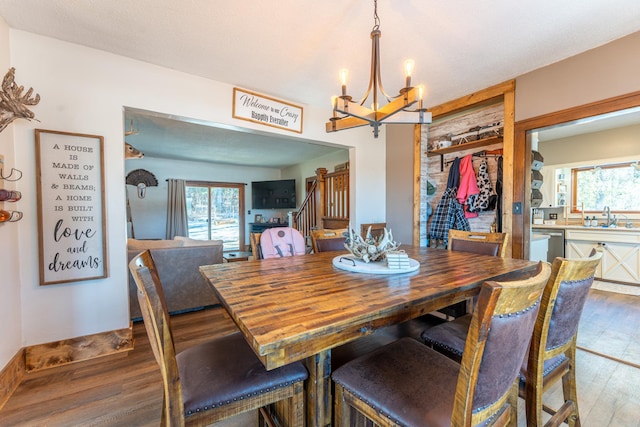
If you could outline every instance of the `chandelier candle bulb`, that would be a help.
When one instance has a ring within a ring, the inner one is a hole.
[[[406,86],[407,88],[411,87],[411,79],[413,72],[415,64],[414,60],[412,59],[408,59],[404,61],[404,65],[406,81]]]
[[[342,96],[346,96],[347,95],[346,86],[348,78],[348,69],[341,69],[339,73],[340,79],[341,84]]]

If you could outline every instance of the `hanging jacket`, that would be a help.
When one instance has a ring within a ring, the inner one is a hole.
[[[496,222],[497,232],[502,232],[502,202],[503,180],[503,158],[501,155],[498,159],[498,161],[496,187],[497,200],[496,207],[496,212],[495,216],[496,218]]]
[[[479,195],[475,198],[473,202],[469,207],[469,212],[476,212],[488,210],[489,206],[490,198],[493,193],[493,188],[490,179],[487,162],[486,158],[483,157],[477,173],[477,185],[479,189]]]
[[[480,192],[477,185],[477,179],[473,167],[472,156],[470,153],[460,161],[460,181],[456,196],[459,203],[464,206],[464,213],[466,218],[478,217],[478,213],[469,211],[469,203],[473,203],[474,199],[475,198],[470,196],[477,196]]]
[[[451,229],[470,231],[470,226],[464,214],[463,208],[456,198],[457,187],[453,186],[459,182],[459,169],[460,159],[456,158],[453,162],[450,169],[447,184],[447,188],[444,192],[442,197],[435,210],[430,227],[429,240],[430,245],[434,247],[442,246],[446,249],[448,242],[448,231]]]

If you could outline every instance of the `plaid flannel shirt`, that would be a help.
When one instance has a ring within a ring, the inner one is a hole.
[[[447,249],[448,241],[448,231],[451,229],[470,231],[470,226],[465,216],[463,207],[456,198],[457,188],[447,188],[437,206],[431,223],[430,234],[430,240],[431,246],[436,247],[442,246]]]

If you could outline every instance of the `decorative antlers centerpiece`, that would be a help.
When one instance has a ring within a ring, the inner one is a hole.
[[[388,252],[397,250],[400,244],[394,241],[391,230],[384,229],[383,234],[377,238],[371,236],[371,227],[368,227],[365,239],[351,228],[349,228],[349,235],[345,242],[345,248],[351,252],[356,257],[367,263],[375,261],[380,261],[385,259]]]
[[[15,68],[12,67],[4,77],[1,88],[0,95],[0,132],[16,119],[21,118],[31,120],[35,118],[35,114],[29,110],[28,106],[33,106],[39,104],[40,98],[38,93],[32,99],[33,88],[29,88],[23,95],[24,87],[16,84],[14,80],[15,74]]]

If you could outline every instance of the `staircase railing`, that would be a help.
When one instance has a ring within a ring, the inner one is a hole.
[[[318,168],[316,172],[316,177],[308,191],[306,196],[298,211],[293,216],[293,227],[297,229],[305,236],[309,236],[312,229],[327,228],[340,228],[347,227],[349,220],[349,169],[328,173],[326,168]]]
[[[292,227],[300,231],[305,237],[310,236],[310,230],[317,228],[316,209],[316,198],[317,180],[314,181],[298,211],[293,214],[293,223]]]

